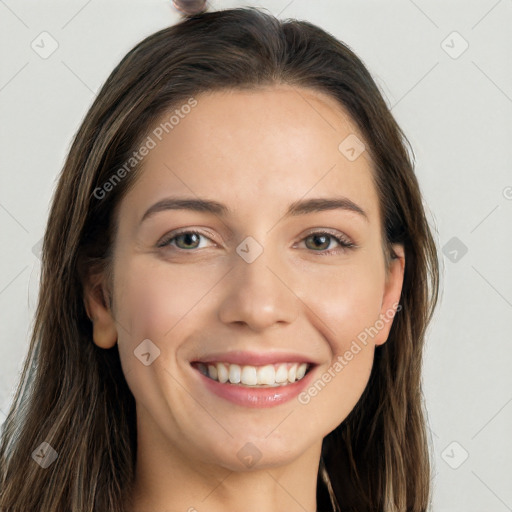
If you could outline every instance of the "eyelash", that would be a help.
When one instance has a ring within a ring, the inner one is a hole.
[[[315,235],[327,235],[336,241],[341,247],[335,250],[332,249],[328,250],[323,250],[317,251],[311,250],[311,252],[321,255],[330,255],[342,253],[354,248],[357,248],[357,245],[349,241],[340,235],[336,235],[326,230],[320,230],[308,233],[301,241]],[[198,231],[192,230],[183,230],[181,231],[172,233],[166,237],[157,244],[157,247],[164,248],[169,245],[169,243],[181,235],[186,234],[195,234],[206,238],[210,238]],[[183,249],[176,247],[177,250],[184,252],[194,251],[194,249]]]

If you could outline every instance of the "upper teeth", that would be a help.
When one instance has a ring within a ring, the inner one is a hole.
[[[241,384],[250,386],[265,385],[275,386],[294,382],[303,378],[307,369],[307,363],[290,363],[270,364],[262,366],[257,366],[233,364],[222,362],[216,363],[199,363],[198,368],[203,374],[222,383],[229,382],[233,384]]]

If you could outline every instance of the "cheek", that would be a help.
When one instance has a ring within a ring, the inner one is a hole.
[[[118,343],[120,355],[126,373],[139,368],[140,364],[135,356],[142,342],[148,339],[155,345],[154,352],[159,357],[154,362],[170,370],[174,369],[176,364],[176,353],[181,342],[187,342],[187,325],[190,332],[190,319],[197,315],[203,305],[202,299],[207,291],[215,285],[211,274],[208,282],[208,276],[202,276],[200,280],[197,275],[183,270],[173,271],[168,264],[151,261],[146,257],[134,257],[127,266],[116,271],[116,318],[118,325]],[[146,342],[151,352],[152,345]]]
[[[329,285],[323,293],[311,293],[312,308],[318,316],[314,326],[321,332],[328,344],[331,352],[329,361],[319,367],[314,380],[299,398],[299,402],[307,407],[308,416],[315,425],[321,425],[325,435],[338,426],[350,413],[362,395],[370,376],[374,359],[374,345],[369,334],[371,328],[379,317],[382,295],[378,271],[370,271],[367,266],[355,267],[336,272],[328,281]]]
[[[204,308],[208,301],[203,299],[205,295],[216,283],[215,276],[202,274],[200,279],[194,270],[171,269],[168,263],[157,262],[142,254],[140,257],[133,257],[127,265],[116,268],[116,318],[118,325],[118,347],[124,375],[136,401],[156,417],[161,414],[160,421],[162,425],[170,422],[164,402],[168,400],[174,404],[177,410],[187,410],[187,395],[183,396],[179,387],[173,385],[173,375],[180,379],[180,369],[177,359],[181,345],[186,345],[193,331],[194,317],[205,314]]]
[[[381,309],[383,289],[378,265],[370,266],[366,264],[355,265],[332,272],[321,292],[317,288],[310,292],[309,298],[314,310],[322,320],[323,328],[317,324],[329,343],[334,354],[341,354],[350,348],[352,340],[356,339],[370,327],[376,323]]]
[[[117,314],[120,321],[129,326],[131,337],[142,334],[148,337],[152,334],[155,338],[163,340],[166,336],[181,320],[185,318],[213,284],[208,282],[208,276],[203,276],[199,279],[197,274],[180,269],[173,270],[168,264],[151,261],[147,257],[134,258],[124,270],[119,270],[117,280]]]

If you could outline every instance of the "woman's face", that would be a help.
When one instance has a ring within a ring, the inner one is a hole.
[[[387,280],[377,196],[368,155],[359,144],[363,137],[335,100],[310,90],[283,86],[247,92],[220,92],[198,95],[195,107],[184,109],[165,130],[156,122],[140,177],[120,205],[114,252],[113,321],[108,312],[98,313],[117,335],[98,344],[107,348],[117,342],[125,376],[136,401],[139,446],[153,446],[182,460],[215,464],[233,471],[284,465],[308,453],[318,459],[322,438],[340,424],[354,407],[368,383],[376,345],[385,343],[401,292],[404,258],[393,260]],[[161,119],[169,122],[171,112]]]

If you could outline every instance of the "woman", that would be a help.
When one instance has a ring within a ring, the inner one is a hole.
[[[422,346],[438,297],[438,260],[405,138],[364,65],[348,47],[309,22],[293,20],[283,22],[255,8],[197,14],[148,37],[129,52],[106,81],[76,135],[57,186],[44,239],[40,296],[32,340],[17,394],[4,426],[0,455],[0,511],[132,512],[192,510],[425,511],[430,504],[430,464],[421,391]]]

